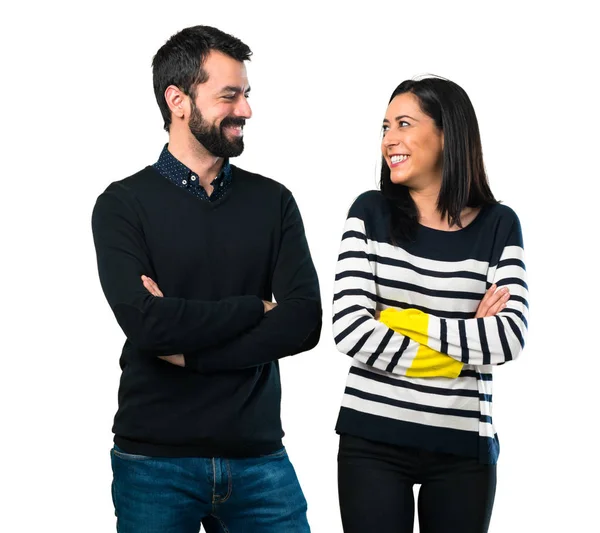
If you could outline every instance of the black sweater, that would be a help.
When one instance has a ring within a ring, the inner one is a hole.
[[[281,447],[280,400],[281,396],[278,359],[312,349],[318,342],[321,326],[321,307],[318,280],[305,237],[301,216],[291,193],[276,181],[233,167],[233,189],[216,202],[202,202],[149,167],[128,178],[111,184],[97,200],[91,219],[102,289],[126,337],[120,361],[122,372],[119,390],[119,405],[113,428],[116,444],[127,452],[153,456],[211,456],[238,457],[263,455]],[[142,285],[142,273],[155,280],[166,297],[152,297]],[[183,353],[187,366],[178,367],[156,356]],[[279,306],[264,315],[262,300],[270,300],[273,293]]]

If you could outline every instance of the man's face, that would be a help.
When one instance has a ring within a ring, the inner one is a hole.
[[[204,68],[208,75],[207,81],[195,87],[195,98],[190,98],[191,110],[188,125],[192,134],[204,148],[217,157],[234,157],[240,155],[244,149],[243,136],[243,128],[245,121],[251,117],[252,113],[247,100],[250,89],[244,64],[222,53],[215,51],[211,51],[204,64]]]

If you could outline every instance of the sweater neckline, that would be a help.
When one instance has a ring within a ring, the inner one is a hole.
[[[467,225],[460,229],[456,230],[442,230],[434,228],[417,223],[420,230],[428,232],[432,235],[450,235],[454,234],[458,235],[462,235],[469,232],[472,228],[477,226],[485,216],[489,210],[491,204],[487,204],[482,206],[480,210],[472,221]]]
[[[207,201],[196,197],[189,192],[181,188],[158,172],[152,165],[149,165],[145,168],[165,182],[169,185],[179,190],[187,196],[196,201],[196,202],[202,209],[209,210],[213,210],[221,205],[234,194],[235,194],[237,170],[232,164],[231,167],[231,173],[232,181],[230,190],[222,197],[214,201]]]

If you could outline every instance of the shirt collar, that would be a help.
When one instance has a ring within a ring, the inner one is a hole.
[[[159,173],[177,185],[184,188],[195,186],[199,186],[198,177],[195,173],[169,152],[168,148],[168,144],[165,144],[158,160],[153,166],[159,171]],[[211,184],[215,189],[222,184],[223,187],[229,184],[232,178],[231,166],[228,158],[226,158],[220,172]]]

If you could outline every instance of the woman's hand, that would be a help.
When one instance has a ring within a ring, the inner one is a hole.
[[[494,316],[505,308],[507,303],[510,298],[510,294],[508,288],[504,287],[497,289],[497,285],[493,284],[486,292],[476,311],[475,318],[480,318]]]

